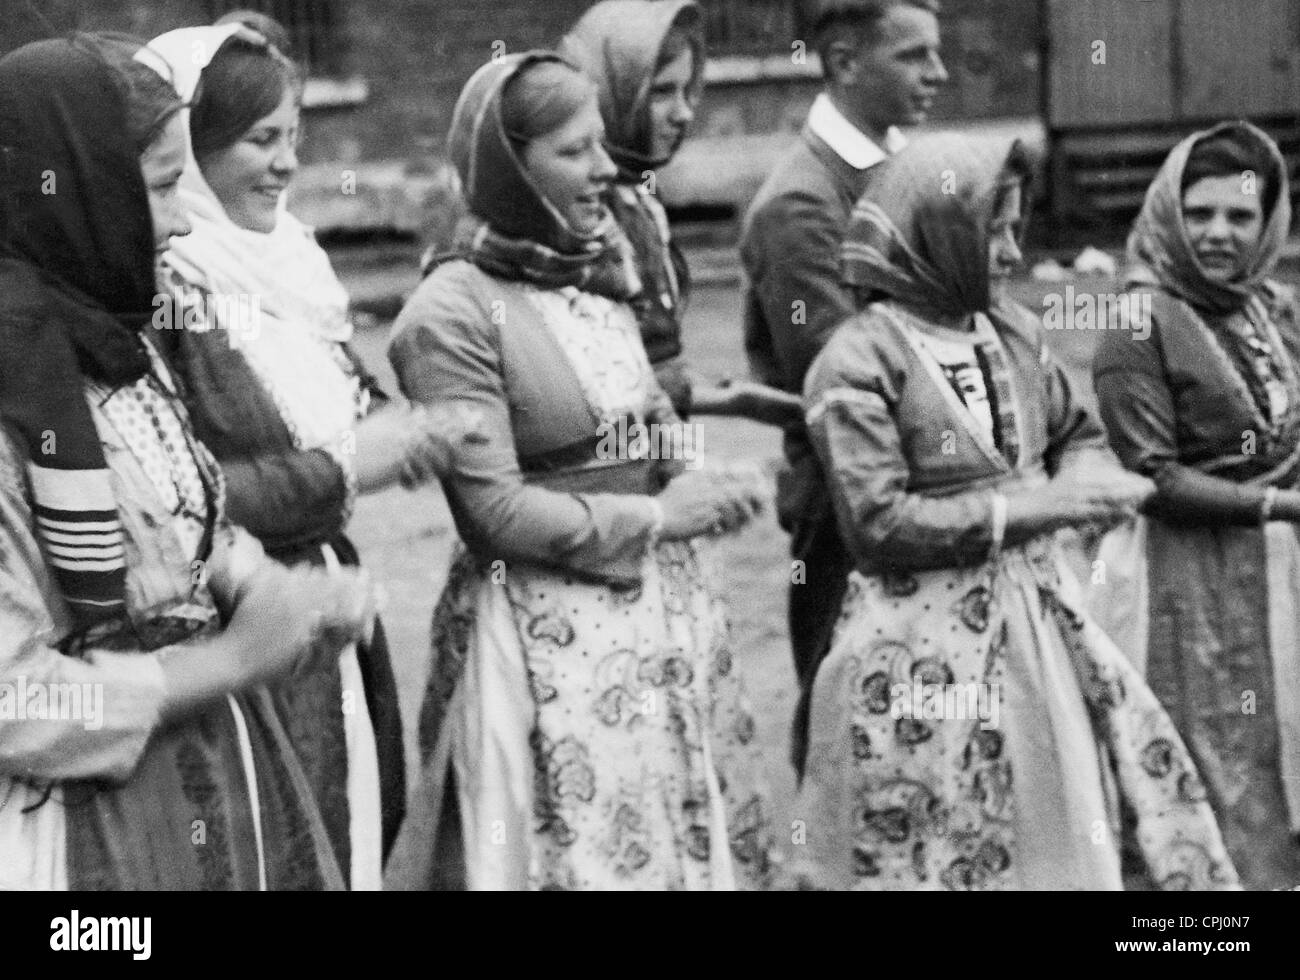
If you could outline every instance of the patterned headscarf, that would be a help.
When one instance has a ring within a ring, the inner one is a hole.
[[[1020,141],[976,140],[950,134],[920,137],[881,165],[868,196],[856,203],[841,252],[842,280],[857,291],[861,301],[883,294],[919,312],[955,316],[988,311],[991,303],[988,263],[988,225],[1001,188],[1018,182],[1025,190],[1025,212],[1028,208],[1028,181],[1034,169],[1027,150]]]
[[[1157,285],[1200,309],[1221,315],[1242,309],[1252,297],[1258,295],[1280,258],[1290,228],[1291,206],[1286,164],[1277,144],[1265,133],[1247,122],[1227,122],[1188,137],[1172,150],[1148,190],[1142,210],[1136,220],[1128,241],[1128,281],[1131,286]],[[1252,142],[1264,149],[1270,161],[1270,172],[1258,176],[1275,190],[1276,201],[1266,219],[1255,255],[1240,277],[1229,283],[1213,280],[1205,273],[1188,236],[1182,213],[1182,178],[1193,150],[1202,140],[1229,134],[1243,143]]]
[[[532,51],[489,61],[469,79],[455,106],[448,143],[450,157],[458,172],[470,212],[478,223],[467,227],[452,254],[438,259],[464,256],[489,273],[550,288],[574,286],[626,300],[641,289],[630,260],[630,245],[611,216],[590,236],[579,235],[537,188],[507,135],[500,102],[507,83],[530,65],[551,60],[578,70],[554,52]]]

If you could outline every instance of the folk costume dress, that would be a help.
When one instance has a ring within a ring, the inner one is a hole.
[[[339,889],[344,883],[304,772],[265,688],[235,696],[182,722],[160,728],[165,682],[161,661],[171,650],[219,633],[223,619],[201,569],[222,549],[235,548],[253,568],[262,548],[226,521],[221,471],[194,435],[169,371],[144,335],[155,295],[152,226],[138,149],[128,139],[124,98],[111,68],[78,39],[33,43],[0,60],[0,125],[9,151],[0,184],[0,412],[0,889]],[[51,168],[58,176],[57,194],[42,194],[40,175]]]
[[[871,305],[841,327],[812,366],[805,392],[807,420],[831,490],[842,534],[856,561],[829,654],[818,670],[813,689],[808,765],[797,812],[807,815],[807,847],[795,853],[796,872],[813,886],[858,889],[1119,889],[1122,884],[1120,841],[1126,838],[1161,888],[1229,888],[1236,882],[1194,766],[1167,716],[1125,657],[1081,611],[1079,593],[1051,536],[1005,543],[1005,493],[1083,468],[1116,467],[1100,429],[1078,402],[1029,311],[990,296],[987,231],[998,189],[1009,181],[1018,150],[948,136],[920,139],[883,166],[871,201],[859,202],[845,245],[845,278]]]
[[[1104,540],[1092,597],[1097,616],[1119,638],[1175,721],[1201,772],[1236,867],[1249,888],[1293,888],[1300,884],[1300,627],[1300,553],[1294,524],[1262,520],[1267,488],[1295,489],[1300,471],[1300,327],[1293,293],[1271,279],[1291,222],[1284,158],[1266,134],[1241,122],[1191,136],[1172,152],[1152,185],[1129,242],[1136,319],[1105,337],[1094,359],[1095,386],[1110,442],[1126,467],[1155,479],[1159,492],[1135,527],[1115,531]],[[1259,183],[1276,196],[1251,267],[1237,280],[1226,285],[1209,280],[1188,240],[1181,213],[1183,171],[1197,141],[1226,133],[1266,148],[1273,165]]]
[[[514,73],[547,53],[512,56],[482,69],[469,81],[454,115],[450,146],[473,212],[484,222],[463,258],[441,264],[421,285],[395,323],[390,356],[406,395],[417,401],[467,406],[481,415],[487,441],[464,447],[443,487],[467,551],[453,567],[433,624],[433,669],[420,731],[427,759],[407,824],[391,859],[388,880],[392,888],[426,888],[442,874],[434,848],[457,825],[466,886],[473,889],[730,889],[767,872],[768,844],[764,802],[730,762],[754,740],[754,719],[744,708],[724,615],[708,589],[692,543],[656,541],[663,512],[654,497],[669,475],[661,461],[599,450],[602,425],[620,420],[673,422],[675,416],[647,361],[619,263],[592,262],[618,249],[604,237],[578,239],[533,187],[503,132],[499,93]]]
[[[274,230],[264,234],[235,226],[204,179],[191,149],[180,192],[194,231],[175,240],[163,260],[167,284],[177,297],[178,314],[154,334],[180,379],[197,432],[226,470],[230,518],[256,534],[273,557],[286,564],[357,565],[358,553],[344,533],[356,496],[352,449],[355,424],[385,397],[349,350],[348,296],[311,231],[281,207]],[[395,683],[383,630],[378,627],[370,643],[347,649],[336,666],[277,685],[275,693],[284,721],[302,756],[350,886],[358,891],[380,889],[384,848],[394,839],[405,801],[401,727]],[[145,53],[162,59],[168,75],[187,102],[195,97],[201,72],[238,25],[176,30],[153,40]]]

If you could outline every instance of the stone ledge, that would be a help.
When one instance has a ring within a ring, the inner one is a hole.
[[[344,163],[328,163],[303,166],[296,176],[289,206],[299,218],[323,232],[365,233],[370,232],[411,235],[425,242],[449,242],[456,222],[463,213],[458,180],[448,162],[441,160],[420,164],[398,159]],[[787,133],[700,136],[686,143],[676,159],[659,174],[657,192],[669,208],[716,207],[730,208],[740,216],[782,154],[796,141],[798,134]],[[1046,131],[1042,122],[1032,116],[965,122],[939,121],[926,128],[932,131],[953,131],[979,136],[1019,137],[1041,152],[1046,148]]]

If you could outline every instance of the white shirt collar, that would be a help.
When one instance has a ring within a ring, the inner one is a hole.
[[[823,92],[816,97],[807,120],[812,132],[828,144],[845,162],[859,170],[864,170],[875,166],[902,149],[908,142],[900,128],[891,126],[886,133],[884,149],[867,136],[837,109],[827,94]]]

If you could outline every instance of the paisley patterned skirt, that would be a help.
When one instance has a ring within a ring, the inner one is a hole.
[[[723,889],[764,886],[769,875],[771,843],[754,729],[728,641],[724,606],[714,598],[699,552],[691,543],[661,543],[645,561],[641,585],[624,590],[525,565],[484,567],[465,554],[454,564],[434,621],[434,669],[421,721],[421,746],[433,759],[451,758],[469,888],[587,889]],[[440,795],[446,783],[446,764],[427,765],[417,797]],[[392,861],[411,851],[410,839],[400,840]],[[436,842],[420,841],[415,848],[427,855]]]
[[[831,649],[815,680],[807,774],[796,814],[806,820],[806,839],[793,849],[792,872],[807,886],[841,889],[1117,889],[1123,887],[1121,852],[1133,859],[1159,887],[1174,889],[1236,888],[1237,880],[1195,769],[1168,716],[1125,658],[1098,628],[1082,615],[1078,588],[1052,542],[1041,539],[977,568],[867,577],[853,573]]]

